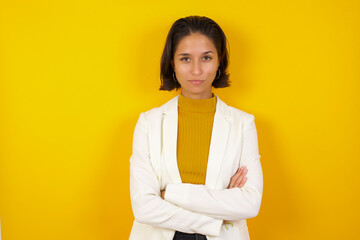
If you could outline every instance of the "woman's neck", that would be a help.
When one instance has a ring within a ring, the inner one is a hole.
[[[188,98],[195,99],[205,99],[212,98],[214,95],[211,91],[209,92],[198,94],[193,94],[185,92],[186,93],[182,92],[181,93],[182,95]]]

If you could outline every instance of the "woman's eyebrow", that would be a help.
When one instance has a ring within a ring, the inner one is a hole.
[[[187,53],[181,53],[177,55],[180,56],[188,56],[192,54]],[[205,51],[207,52],[203,52],[203,54],[214,53],[211,51]]]
[[[211,51],[206,51],[208,52],[204,52],[203,54],[214,53]]]
[[[178,56],[187,56],[191,54],[188,53],[182,53],[178,54]]]

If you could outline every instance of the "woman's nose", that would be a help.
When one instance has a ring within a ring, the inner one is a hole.
[[[198,75],[202,73],[202,67],[200,62],[196,61],[194,61],[192,65],[192,72],[194,75]]]

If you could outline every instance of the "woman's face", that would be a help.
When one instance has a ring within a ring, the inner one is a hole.
[[[181,91],[184,96],[195,99],[203,99],[212,97],[212,83],[215,79],[219,63],[217,50],[212,41],[206,36],[199,33],[195,33],[185,37],[180,41],[174,54],[173,64],[176,77],[181,86]]]

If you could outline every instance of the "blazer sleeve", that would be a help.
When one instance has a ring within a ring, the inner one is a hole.
[[[198,233],[208,235],[218,236],[222,225],[222,220],[211,217],[204,214],[196,213],[173,204],[161,198],[160,193],[160,185],[151,164],[150,160],[148,138],[148,128],[144,114],[145,113],[141,113],[135,128],[133,139],[133,152],[130,161],[130,190],[131,202],[135,220],[141,223],[147,224],[163,228],[166,228],[188,233]]]
[[[245,119],[244,123],[241,159],[241,165],[246,166],[248,170],[246,184],[241,188],[235,188],[219,190],[211,189],[205,185],[200,185],[183,183],[179,184],[167,184],[165,195],[165,200],[173,203],[186,209],[208,215],[209,216],[225,220],[238,220],[251,218],[257,216],[261,204],[263,188],[263,177],[258,146],[257,133],[255,125],[254,117],[251,113],[249,118]]]

